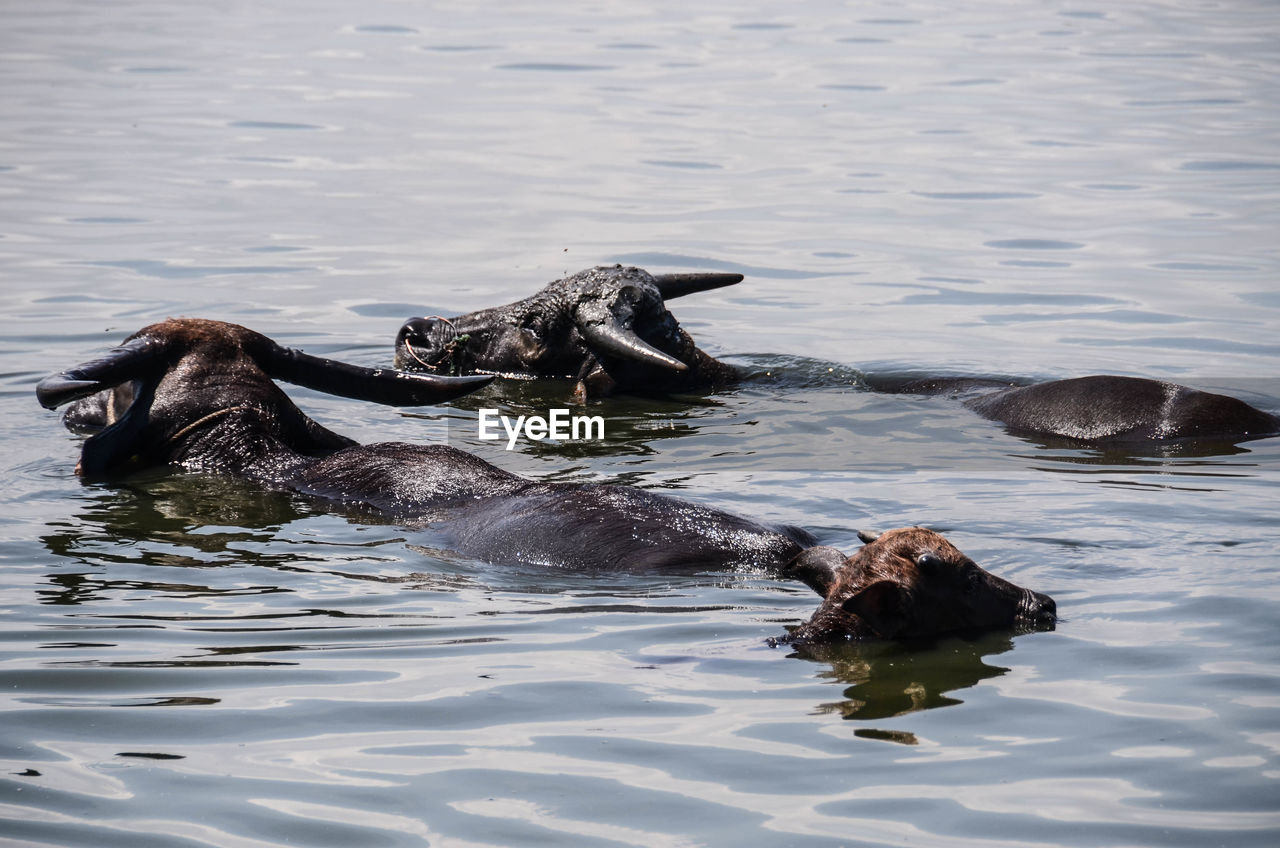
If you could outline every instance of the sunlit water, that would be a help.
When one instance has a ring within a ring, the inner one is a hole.
[[[52,0],[0,12],[0,391],[6,475],[0,568],[0,842],[81,846],[266,845],[1273,845],[1280,841],[1280,438],[1213,452],[1108,453],[1021,441],[948,400],[863,391],[864,373],[1002,374],[1038,378],[1106,372],[1169,377],[1280,409],[1280,85],[1280,12],[1273,3],[805,3],[756,12],[740,4],[70,3]],[[233,481],[157,475],[117,485],[84,485],[72,474],[78,442],[34,402],[33,383],[170,314],[235,320],[310,352],[383,365],[401,319],[510,302],[565,272],[616,260],[659,270],[739,269],[745,283],[672,304],[703,347],[770,376],[712,397],[603,403],[604,444],[502,446],[476,438],[478,406],[524,414],[562,404],[566,386],[501,386],[447,408],[394,411],[291,388],[292,397],[326,425],[362,440],[446,440],[530,477],[627,482],[808,529],[849,551],[857,529],[928,524],[994,572],[1056,597],[1063,619],[1056,632],[853,648],[803,658],[764,642],[811,614],[817,596],[764,574],[616,576],[484,565],[441,550],[432,529],[384,523]]]

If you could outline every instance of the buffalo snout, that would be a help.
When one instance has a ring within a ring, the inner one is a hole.
[[[1019,607],[1016,623],[1030,630],[1052,630],[1057,623],[1057,611],[1056,602],[1049,596],[1035,591],[1025,590],[1025,594],[1022,602]]]
[[[447,319],[436,316],[408,319],[398,331],[395,346],[395,367],[402,369],[435,373],[449,373],[453,370],[452,353],[458,344],[458,334],[452,322]]]

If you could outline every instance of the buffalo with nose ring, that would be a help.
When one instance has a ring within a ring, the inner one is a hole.
[[[703,353],[666,308],[666,300],[741,282],[741,274],[707,273],[651,275],[640,268],[617,266],[590,269],[551,283],[529,298],[510,304],[450,318],[434,317],[409,319],[399,330],[395,348],[395,365],[403,370],[442,374],[482,373],[539,378],[574,378],[574,397],[579,401],[619,391],[646,394],[701,390],[726,385],[740,379],[736,369]]]
[[[618,265],[591,269],[551,283],[534,295],[516,303],[450,318],[413,318],[401,327],[394,347],[397,368],[439,374],[483,373],[530,377],[576,377],[574,397],[579,401],[619,391],[641,395],[721,388],[748,377],[743,372],[702,352],[665,307],[665,300],[742,281],[740,274],[710,273],[652,275],[641,269]],[[1023,386],[993,380],[953,377],[899,380],[870,376],[867,381],[872,389],[897,393],[936,394],[994,388],[998,390],[964,400],[965,406],[1023,436],[1060,438],[1072,443],[1107,446],[1172,441],[1242,441],[1280,434],[1280,418],[1235,398],[1156,380],[1120,376],[1096,375]]]
[[[336,394],[395,405],[432,403],[462,394],[489,382],[487,377],[435,377],[356,367],[290,350],[245,327],[208,320],[173,319],[144,328],[105,356],[46,378],[36,388],[38,400],[49,409],[68,403],[67,426],[92,433],[83,445],[77,471],[85,478],[112,479],[151,467],[174,467],[191,472],[232,475],[346,505],[375,509],[393,518],[432,521],[456,550],[479,559],[591,570],[638,571],[756,567],[781,575],[792,571],[825,598],[823,609],[836,602],[833,586],[853,585],[857,577],[842,577],[852,567],[829,560],[810,534],[796,528],[772,527],[710,507],[628,487],[586,483],[544,483],[513,475],[468,453],[445,446],[391,442],[360,445],[323,427],[301,412],[273,381],[279,379]],[[856,610],[825,617],[823,627],[808,626],[803,638],[813,641],[852,638],[906,638],[957,629],[1004,627],[1019,620],[1026,599],[987,573],[976,585],[984,603],[958,605],[947,589],[954,582],[943,569],[929,570],[916,555],[913,566],[900,569],[905,591],[861,625]],[[939,535],[913,531],[943,560],[959,555]],[[1040,625],[1052,626],[1052,607],[1041,608]],[[820,577],[813,560],[820,556],[830,569]],[[892,569],[883,569],[883,580],[895,580]],[[936,592],[925,590],[937,576]]]

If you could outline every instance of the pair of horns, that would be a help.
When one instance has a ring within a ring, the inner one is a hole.
[[[200,321],[200,329],[234,341],[270,377],[334,395],[395,406],[427,405],[444,402],[474,391],[494,379],[487,375],[451,377],[407,373],[391,369],[373,369],[321,358],[281,346],[267,338],[237,325]],[[166,331],[171,328],[186,329],[180,321],[146,329],[103,356],[43,379],[36,388],[37,400],[50,409],[133,380],[158,380],[172,363],[185,354],[198,352],[198,344],[187,342],[179,331]],[[210,348],[216,356],[218,348]]]
[[[632,327],[633,318],[626,304],[615,304],[612,309],[597,300],[579,306],[575,313],[579,332],[593,347],[621,358],[631,359],[679,372],[687,370],[688,366],[683,362],[659,350],[641,339]],[[743,280],[742,274],[728,273],[681,273],[654,275],[653,279],[663,299],[665,300],[735,284]]]

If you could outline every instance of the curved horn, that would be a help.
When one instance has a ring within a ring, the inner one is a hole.
[[[663,298],[667,300],[735,284],[744,280],[743,275],[734,273],[676,273],[654,275],[653,278]]]
[[[41,405],[50,409],[132,380],[144,377],[153,370],[153,366],[163,358],[166,346],[162,340],[152,336],[141,336],[129,340],[101,357],[45,378],[36,387],[37,398]]]
[[[635,332],[609,316],[607,320],[589,323],[579,320],[578,330],[591,345],[615,356],[639,361],[677,371],[687,370],[688,366],[684,363],[650,345],[639,337]]]
[[[373,369],[318,357],[293,349],[273,345],[265,363],[260,363],[271,377],[330,394],[396,406],[430,405],[447,401],[467,394],[491,382],[495,378],[490,375],[451,377],[407,373],[392,369]]]
[[[881,534],[877,531],[867,531],[860,530],[856,531],[858,539],[865,544],[870,544],[876,541]]]
[[[645,342],[632,328],[634,306],[630,299],[637,295],[634,290],[629,291],[627,286],[618,292],[619,297],[611,302],[603,299],[592,299],[579,304],[573,314],[579,332],[590,345],[614,356],[638,361],[677,371],[684,371],[688,368],[686,364]]]

